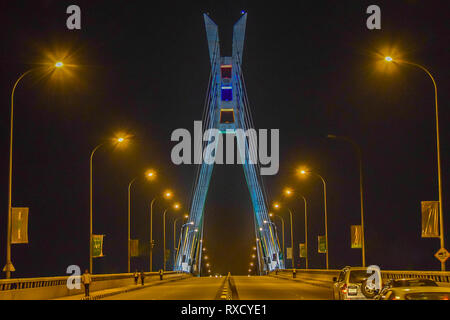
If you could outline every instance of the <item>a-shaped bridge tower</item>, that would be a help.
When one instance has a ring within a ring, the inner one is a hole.
[[[218,129],[223,134],[236,134],[236,130],[241,129],[246,131],[250,128],[254,128],[249,107],[241,66],[246,24],[247,14],[245,12],[233,27],[232,57],[221,57],[220,52],[218,26],[204,13],[204,17],[211,64],[211,71],[203,119],[203,129]],[[274,224],[270,222],[267,204],[258,161],[252,162],[248,158],[257,154],[256,146],[247,139],[242,140],[236,139],[241,159],[245,159],[243,166],[245,176],[253,206],[256,238],[256,243],[260,273],[278,268],[284,268],[284,257],[282,256]],[[174,271],[180,271],[198,273],[201,260],[204,211],[205,202],[214,165],[206,155],[198,169],[190,206],[189,221],[183,226],[178,244],[178,250],[174,266]]]

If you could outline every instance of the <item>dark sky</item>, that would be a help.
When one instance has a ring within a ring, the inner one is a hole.
[[[330,269],[360,264],[360,250],[350,248],[350,225],[359,224],[359,181],[355,153],[349,144],[325,139],[328,133],[352,137],[362,148],[364,164],[366,246],[367,264],[377,264],[383,269],[406,269],[439,270],[440,264],[433,255],[439,248],[439,240],[420,238],[420,200],[438,200],[433,85],[424,72],[405,66],[384,69],[379,61],[383,54],[395,54],[428,67],[435,77],[439,89],[444,212],[448,242],[449,172],[448,44],[449,40],[448,1],[296,1],[296,7],[278,2],[222,1],[157,2],[150,1],[2,1],[0,13],[3,35],[0,58],[1,82],[0,187],[0,253],[1,268],[5,264],[7,203],[10,97],[12,86],[21,73],[53,58],[64,58],[67,64],[75,65],[58,76],[29,75],[20,83],[15,95],[13,206],[30,206],[29,244],[13,245],[12,255],[17,277],[64,275],[68,265],[88,266],[89,248],[89,156],[92,149],[120,130],[134,136],[127,149],[101,148],[94,157],[94,234],[105,234],[104,257],[94,261],[94,273],[126,272],[127,206],[127,184],[149,166],[158,170],[159,176],[156,183],[136,182],[133,189],[132,237],[149,242],[149,201],[166,188],[172,188],[185,208],[189,201],[196,167],[192,165],[175,166],[170,161],[171,132],[177,128],[193,129],[193,120],[201,120],[210,69],[210,64],[202,14],[207,11],[219,27],[223,55],[230,54],[232,29],[242,10],[248,11],[247,29],[243,60],[243,71],[256,128],[280,128],[280,173],[263,179],[271,201],[279,200],[282,188],[288,185],[305,194],[309,202],[309,244],[310,268],[324,268],[325,256],[317,254],[317,236],[323,233],[323,199],[320,181],[316,179],[297,180],[294,173],[298,165],[305,165],[325,176],[328,188],[329,256]],[[215,166],[207,199],[204,238],[214,272],[243,274],[247,271],[254,235],[251,203],[241,166]],[[162,267],[162,212],[167,205],[159,200],[154,212],[154,270]],[[294,229],[296,247],[304,240],[303,205],[299,200],[288,203],[295,213]],[[80,5],[82,12],[82,29],[74,32],[66,28],[66,7],[72,4]],[[366,9],[371,3],[381,6],[382,29],[373,31],[366,29]],[[148,257],[133,260],[132,267],[148,269]],[[167,242],[172,247],[172,218],[182,213],[170,212]],[[286,222],[286,247],[289,242]],[[281,213],[288,220],[287,211]]]

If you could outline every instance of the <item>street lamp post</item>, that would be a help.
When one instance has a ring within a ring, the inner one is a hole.
[[[133,179],[132,179],[128,185],[128,230],[128,253],[127,268],[127,272],[130,273],[130,269],[131,253],[131,247],[130,249],[131,243],[130,245],[131,240],[131,236],[130,232],[131,226],[130,228],[131,206],[131,187],[137,178],[137,177]]]
[[[288,207],[288,211],[290,216],[290,226],[291,230],[290,231],[291,235],[291,239],[292,261],[292,269],[295,269],[295,261],[294,248],[293,231],[293,220],[292,216],[293,216],[292,212]]]
[[[153,222],[152,224],[153,218],[153,205],[157,198],[156,196],[151,202],[150,207],[150,256],[149,260],[150,264],[150,272],[152,272],[152,263],[153,245],[154,247],[153,238]],[[164,197],[169,198],[173,195],[172,194],[169,190],[164,193]]]
[[[308,269],[308,242],[307,221],[307,202],[306,198],[302,195],[300,195],[304,201],[305,220],[305,268]]]
[[[127,269],[129,274],[130,272],[131,250],[131,222],[130,224],[131,216],[131,187],[138,177],[133,178],[128,185],[128,269]],[[149,179],[153,179],[155,176],[155,172],[152,170],[148,170],[145,174],[145,176]]]
[[[282,224],[282,241],[283,253],[283,257],[284,259],[285,251],[285,239],[284,224],[284,220],[281,216],[274,214],[274,217],[278,217],[281,220]]]
[[[364,268],[366,264],[365,261],[365,243],[364,222],[364,218],[363,195],[363,179],[362,158],[362,154],[361,149],[358,144],[351,139],[347,137],[343,137],[329,134],[327,137],[331,139],[338,139],[343,140],[350,143],[354,148],[356,151],[358,158],[359,163],[360,191],[360,203],[361,225],[361,235],[362,257],[362,265]]]
[[[16,88],[18,84],[25,76],[40,68],[33,68],[23,73],[16,81],[13,87],[11,94],[10,122],[10,137],[9,160],[9,172],[8,195],[8,205],[7,228],[7,235],[6,258],[6,264],[4,270],[6,273],[6,279],[10,279],[11,273],[14,269],[12,262],[11,255],[11,239],[12,217],[12,184],[13,162],[13,149],[14,107],[14,95]],[[58,62],[54,64],[54,68],[59,68],[63,66],[63,62]]]
[[[93,272],[93,245],[92,241],[93,235],[93,157],[96,151],[106,143],[107,142],[103,142],[95,147],[92,151],[90,157],[90,238],[89,242],[90,246],[89,271],[92,275]],[[121,137],[119,137],[115,139],[116,143],[121,143],[125,141],[125,138]]]
[[[177,247],[176,238],[176,225],[177,221],[182,217],[177,217],[174,219],[173,226],[173,238],[174,252],[173,259],[174,263],[174,267],[175,267],[176,257],[177,252],[179,247],[179,244]],[[187,218],[188,216],[186,215],[183,217]],[[181,236],[180,239],[181,241]]]
[[[305,229],[305,249],[306,253],[305,260],[305,268],[308,269],[308,247],[307,243],[308,239],[307,224],[307,201],[305,197],[303,195],[299,194],[302,199],[303,199],[304,203],[305,221],[304,225]],[[292,195],[294,191],[292,189],[288,188],[287,187],[284,191],[284,193],[286,196],[290,196]]]
[[[442,186],[442,178],[440,156],[440,145],[439,122],[438,104],[437,91],[437,85],[435,80],[431,73],[423,66],[419,64],[403,60],[398,60],[388,56],[389,57],[385,57],[385,61],[390,62],[397,62],[402,63],[416,67],[424,71],[429,77],[432,81],[434,87],[435,105],[436,136],[437,158],[438,180],[439,209],[440,223],[440,242],[441,248],[445,248],[444,238],[443,215],[443,209]],[[446,270],[445,262],[441,262],[441,272]]]
[[[106,143],[102,143],[98,145],[92,150],[90,157],[90,238],[89,242],[90,248],[89,269],[89,271],[92,275],[93,271],[93,248],[92,244],[93,228],[93,190],[93,158],[94,154],[99,148],[105,144]]]
[[[318,177],[319,177],[322,182],[323,186],[324,202],[324,206],[325,226],[325,231],[326,251],[326,268],[328,271],[329,267],[328,252],[329,254],[328,242],[327,215],[327,204],[326,187],[326,183],[323,177],[320,175],[314,172],[302,170],[300,172],[303,176],[307,173],[312,173]]]
[[[294,249],[293,232],[293,220],[292,216],[293,216],[292,212],[288,207],[288,211],[290,216],[290,225],[291,241],[291,245],[292,263],[292,267],[294,270],[295,266]],[[276,209],[280,209],[280,204],[278,203],[274,203],[273,207]]]
[[[165,236],[166,230],[166,225],[165,220],[166,214],[168,210],[168,208],[167,207],[163,213],[163,245],[164,249],[163,262],[163,270],[166,271],[166,234]],[[175,209],[179,209],[180,206],[177,202],[174,206]]]

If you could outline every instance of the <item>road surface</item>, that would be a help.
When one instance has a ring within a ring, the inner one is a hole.
[[[248,300],[321,300],[332,299],[332,293],[331,289],[304,283],[267,276],[232,276],[232,284],[234,282],[233,299]],[[213,300],[219,298],[226,277],[221,278],[209,277],[194,277],[183,280],[170,282],[130,292],[112,296],[104,299],[106,300]]]
[[[146,288],[104,298],[104,300],[215,300],[220,293],[226,277],[219,278],[211,277],[193,277],[187,279],[164,283],[164,284],[153,286]]]

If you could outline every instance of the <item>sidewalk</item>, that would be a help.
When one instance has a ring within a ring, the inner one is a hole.
[[[110,296],[124,293],[136,290],[138,290],[150,287],[155,286],[174,281],[182,280],[188,278],[190,276],[182,275],[178,277],[174,277],[164,280],[156,280],[143,285],[139,283],[136,285],[131,285],[123,287],[115,288],[108,289],[91,292],[91,296],[87,297],[83,294],[74,295],[58,298],[52,300],[98,300]]]

